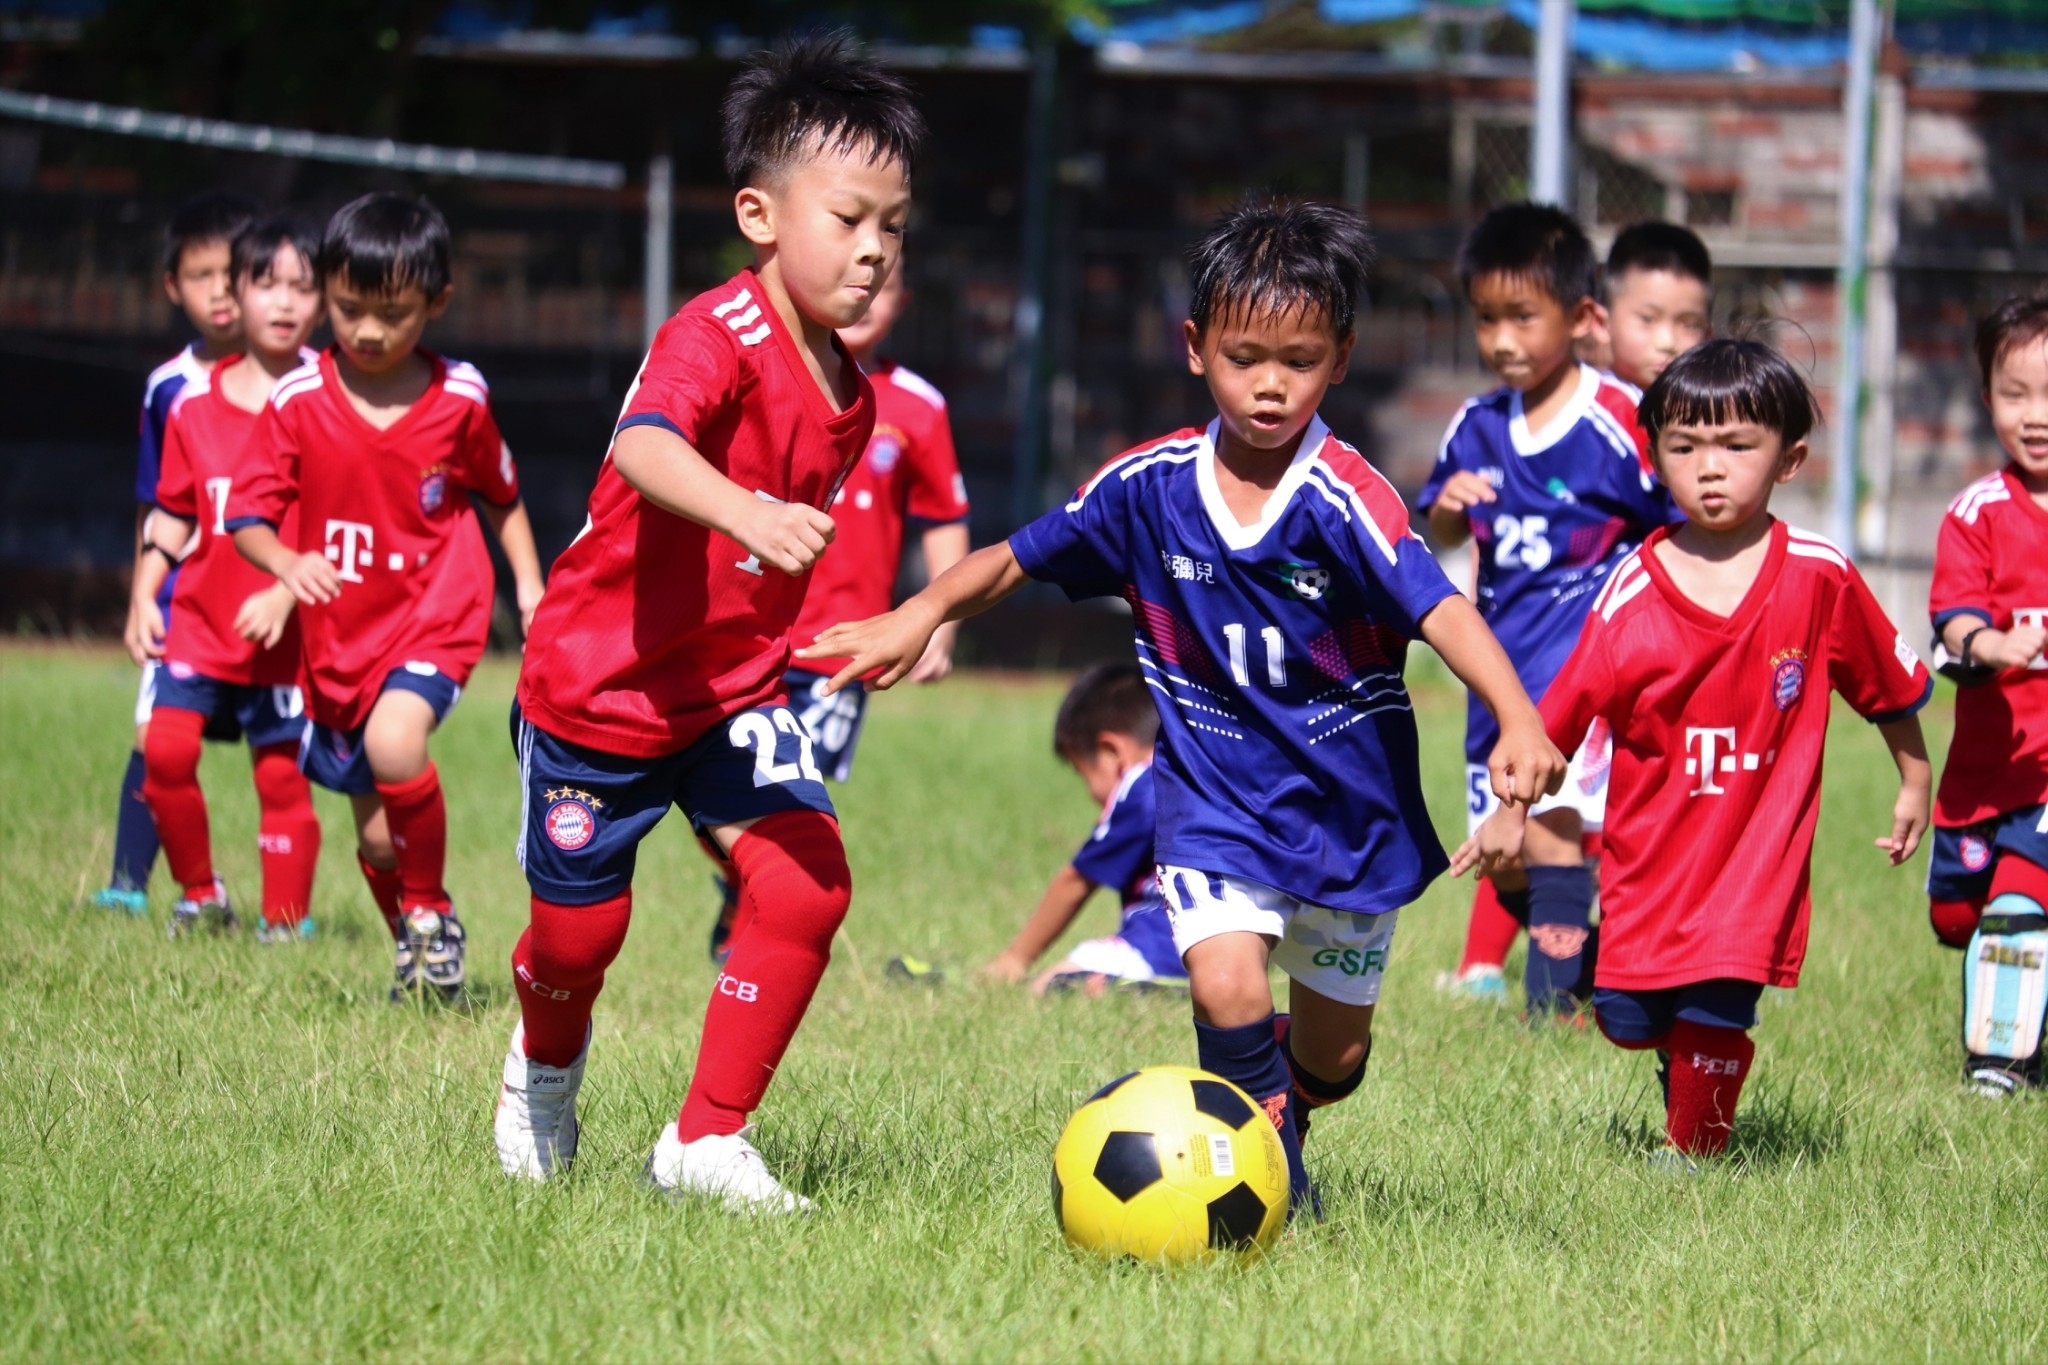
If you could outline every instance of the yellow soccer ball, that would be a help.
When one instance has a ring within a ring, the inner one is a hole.
[[[1286,1225],[1289,1195],[1288,1169],[1279,1137],[1261,1107],[1236,1086],[1210,1073],[1183,1066],[1156,1066],[1130,1073],[1099,1090],[1071,1117],[1054,1150],[1054,1211],[1065,1239],[1074,1247],[1099,1254],[1166,1263],[1203,1259],[1217,1252],[1255,1253],[1271,1246]]]

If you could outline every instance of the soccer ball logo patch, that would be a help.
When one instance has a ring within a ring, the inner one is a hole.
[[[446,499],[448,479],[445,473],[437,470],[423,477],[418,490],[418,502],[423,513],[431,517],[442,507]]]
[[[1787,650],[1772,658],[1773,670],[1771,688],[1772,700],[1779,711],[1789,710],[1803,694],[1806,675],[1804,652],[1795,648]]]
[[[551,843],[564,851],[573,852],[585,847],[595,835],[595,817],[592,806],[597,803],[589,799],[585,793],[551,792],[547,796],[554,798],[544,815],[544,829]]]
[[[1975,834],[1965,834],[1960,841],[1960,857],[1965,869],[1973,873],[1981,871],[1991,862],[1991,850],[1986,840]]]
[[[1330,584],[1330,574],[1328,570],[1318,567],[1302,565],[1290,565],[1287,571],[1288,581],[1293,590],[1304,599],[1312,601],[1319,600]]]

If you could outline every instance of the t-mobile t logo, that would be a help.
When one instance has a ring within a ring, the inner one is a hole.
[[[1688,795],[1720,795],[1727,790],[1716,781],[1719,775],[1740,771],[1751,772],[1775,764],[1776,748],[1767,749],[1764,753],[1738,752],[1736,746],[1736,730],[1732,727],[1686,727],[1687,760],[1685,769],[1687,776],[1697,776],[1699,781]]]
[[[1726,790],[1715,781],[1717,770],[1732,772],[1736,768],[1734,727],[1688,727],[1686,731],[1686,746],[1688,754],[1686,769],[1687,775],[1698,775],[1699,781],[1689,795],[1722,794]]]
[[[2048,608],[2036,607],[2014,609],[2014,627],[2019,628],[2029,627],[2041,628],[2048,624]],[[2026,667],[2033,670],[2048,669],[2048,652],[2036,654]]]
[[[365,582],[359,570],[370,563],[374,546],[373,527],[364,523],[329,519],[325,529],[325,556],[336,564],[339,577],[346,582]]]

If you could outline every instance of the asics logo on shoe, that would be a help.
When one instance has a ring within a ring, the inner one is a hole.
[[[759,989],[756,983],[743,981],[722,972],[717,979],[716,989],[719,994],[725,995],[746,1003],[757,1002]]]

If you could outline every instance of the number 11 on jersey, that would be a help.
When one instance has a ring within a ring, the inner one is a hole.
[[[1247,631],[1242,623],[1231,623],[1222,627],[1227,641],[1232,676],[1239,686],[1251,686],[1247,658]],[[1266,648],[1266,669],[1269,685],[1283,688],[1287,682],[1282,634],[1277,627],[1268,626],[1261,629],[1260,636]]]

